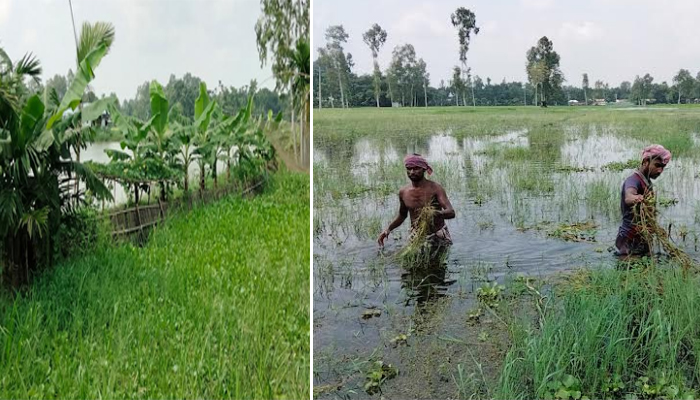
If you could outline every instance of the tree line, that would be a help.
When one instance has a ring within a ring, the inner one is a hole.
[[[372,74],[359,74],[353,71],[355,64],[352,54],[345,52],[344,46],[350,37],[342,25],[328,26],[325,34],[326,44],[318,49],[318,55],[313,64],[313,103],[315,108],[382,107],[400,106],[405,107],[501,105],[564,105],[575,99],[578,104],[599,104],[603,100],[608,103],[625,100],[634,104],[645,105],[649,103],[696,103],[700,98],[700,71],[694,77],[688,69],[680,69],[671,82],[655,82],[653,76],[648,73],[615,86],[597,79],[591,87],[588,73],[582,74],[581,85],[565,85],[566,79],[560,68],[561,59],[550,39],[544,36],[525,52],[525,70],[528,80],[494,83],[491,78],[474,75],[466,63],[470,41],[479,33],[475,13],[460,6],[448,19],[456,30],[459,45],[458,64],[452,68],[451,79],[431,85],[426,62],[418,56],[413,45],[408,43],[396,46],[392,51],[390,64],[383,71],[378,62],[378,56],[389,35],[379,24],[372,24],[362,37],[372,55]]]
[[[289,115],[289,95],[281,95],[267,88],[259,88],[257,82],[254,78],[248,85],[244,85],[238,88],[234,86],[225,86],[220,80],[216,88],[207,92],[226,112],[233,113],[246,106],[249,96],[255,95],[255,108],[252,113],[257,116],[266,114],[270,109],[275,114],[282,112],[288,119]],[[200,93],[200,86],[202,79],[188,72],[181,77],[171,74],[168,81],[163,87],[163,91],[173,107],[181,114],[189,118],[194,118],[194,104]],[[137,87],[135,97],[120,100],[115,93],[96,95],[93,88],[88,87],[81,101],[91,103],[101,98],[110,97],[115,99],[115,104],[120,113],[146,120],[150,115],[150,81],[146,81]],[[44,84],[40,82],[29,82],[28,93],[43,93],[45,88],[49,91],[56,90],[59,98],[63,97],[74,78],[74,73],[70,68],[66,75],[57,74],[47,80]]]

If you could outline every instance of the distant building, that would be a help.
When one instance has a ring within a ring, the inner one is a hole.
[[[578,100],[572,99],[573,100],[569,100],[568,103],[569,106],[576,106],[581,104]]]
[[[602,105],[603,106],[607,105],[607,101],[604,99],[594,99],[593,101],[593,105],[596,106]]]

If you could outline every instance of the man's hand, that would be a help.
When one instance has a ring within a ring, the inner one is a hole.
[[[632,194],[631,199],[634,205],[635,204],[642,203],[644,200],[644,196],[642,195],[636,194],[638,195],[633,195]]]
[[[380,235],[378,239],[378,244],[383,247],[384,245],[384,240],[389,236],[389,232],[388,230],[384,230]]]

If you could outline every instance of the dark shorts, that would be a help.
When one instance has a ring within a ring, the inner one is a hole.
[[[651,246],[646,240],[633,229],[626,232],[621,228],[616,239],[617,254],[623,256],[633,255],[634,256],[647,256],[651,254]]]

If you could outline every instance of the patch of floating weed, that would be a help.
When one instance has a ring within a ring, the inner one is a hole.
[[[596,242],[595,238],[597,225],[592,221],[587,221],[585,222],[579,222],[571,224],[562,224],[547,233],[548,236],[559,238],[566,241],[581,242]]]
[[[608,171],[619,172],[630,169],[634,169],[640,166],[640,161],[636,159],[631,159],[624,162],[613,162],[603,165],[601,168],[602,171]]]
[[[386,380],[394,378],[398,375],[398,369],[390,364],[387,364],[380,360],[375,362],[367,372],[366,376],[367,380],[364,387],[366,392],[371,395],[381,392],[381,386]]]

